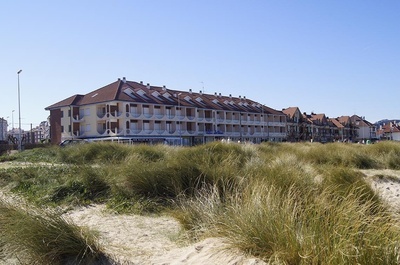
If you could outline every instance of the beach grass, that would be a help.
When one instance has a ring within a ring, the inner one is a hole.
[[[94,143],[57,149],[53,148],[39,150],[44,161],[49,161],[49,157],[53,157],[52,166],[27,165],[19,168],[0,169],[0,185],[11,189],[37,205],[42,204],[50,206],[64,205],[83,205],[93,203],[106,203],[114,212],[143,214],[164,212],[173,215],[182,225],[193,240],[211,236],[222,236],[233,246],[273,264],[397,264],[399,259],[400,239],[398,222],[368,183],[360,169],[398,169],[400,161],[400,142],[383,142],[371,145],[335,143],[324,144],[312,143],[265,143],[257,145],[230,144],[215,142],[193,147],[174,147],[162,145],[149,146],[145,145],[130,146],[108,143]],[[33,154],[26,151],[25,161],[29,161]],[[19,154],[17,160],[23,161],[24,153]]]
[[[33,206],[20,203],[11,203],[4,200],[0,200],[0,251],[3,258],[9,258],[18,260],[23,264],[100,264],[107,260],[98,243],[96,234],[82,227],[78,227],[68,220],[55,210],[44,210]]]

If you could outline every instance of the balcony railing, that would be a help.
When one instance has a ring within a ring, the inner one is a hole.
[[[83,121],[85,116],[84,115],[80,116],[81,115],[74,115],[76,116],[72,116],[73,122],[79,122]]]
[[[116,118],[120,116],[121,116],[122,112],[114,111],[112,111],[106,114],[108,115],[105,116],[109,117],[113,117]]]
[[[137,118],[141,116],[143,114],[136,112],[130,112],[130,115],[135,118]]]
[[[103,119],[105,118],[106,114],[105,112],[97,112],[97,114],[98,118]]]
[[[137,134],[139,134],[143,131],[140,129],[127,129],[126,132],[128,135]]]

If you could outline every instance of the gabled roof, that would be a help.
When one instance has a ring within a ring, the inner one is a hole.
[[[298,107],[288,107],[290,108],[283,109],[282,112],[284,113],[292,119],[294,116],[296,112],[297,112],[301,113]]]
[[[67,106],[74,105],[79,105],[81,99],[85,96],[77,94],[75,95],[70,97],[54,104],[47,107],[44,109],[49,110],[54,109]]]
[[[217,95],[181,91],[168,89],[164,87],[145,85],[141,82],[136,82],[118,79],[119,80],[103,87],[83,95],[76,95],[63,100],[45,108],[46,110],[50,110],[72,105],[76,106],[93,104],[112,101],[133,102],[166,105],[171,105],[194,106],[200,108],[233,111],[239,111],[280,115],[284,115],[282,111],[278,111],[246,98]],[[163,95],[172,95],[167,97]],[[224,103],[229,101],[229,104]]]
[[[383,125],[381,130],[379,131],[383,131],[385,133],[395,133],[400,132],[400,127],[397,125],[390,122],[390,123],[385,124]]]
[[[374,127],[374,125],[366,120],[365,119],[364,117],[356,116],[358,115],[354,115],[350,117],[350,118],[352,122],[353,123],[358,127]]]
[[[337,118],[340,123],[344,125],[349,125],[351,122],[350,116],[342,116]]]
[[[337,120],[339,119],[333,118],[329,119],[329,120],[332,124],[338,128],[344,128],[344,125]]]

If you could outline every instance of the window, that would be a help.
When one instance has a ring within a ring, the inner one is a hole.
[[[71,125],[69,125],[68,128],[68,132],[71,132]]]
[[[71,115],[71,110],[68,110],[68,117],[72,116]]]
[[[61,118],[65,117],[64,116],[64,113],[61,109]]]
[[[90,108],[88,108],[84,110],[84,115],[86,116],[90,116]]]
[[[61,132],[64,132],[64,126],[61,126]]]

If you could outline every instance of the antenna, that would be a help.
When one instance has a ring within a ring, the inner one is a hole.
[[[204,82],[203,81],[199,82],[202,83],[202,92],[205,93],[204,84]]]

